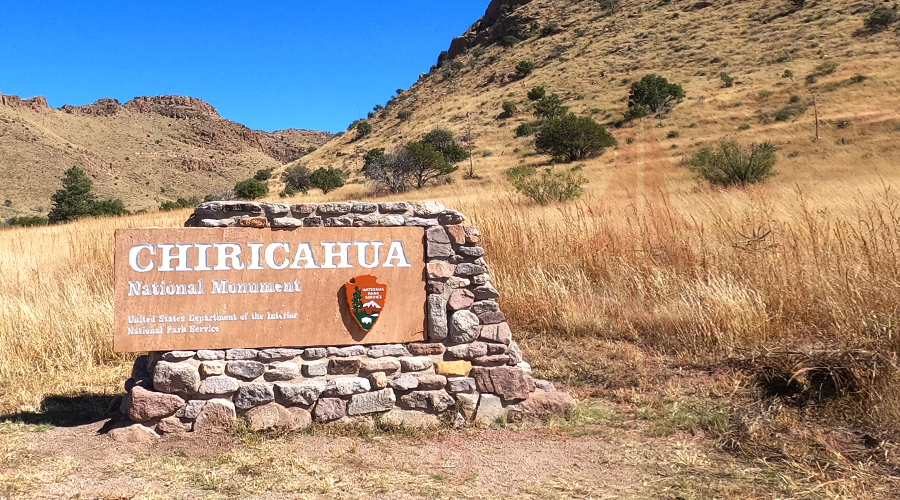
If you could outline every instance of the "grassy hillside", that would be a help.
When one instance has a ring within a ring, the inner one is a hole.
[[[95,190],[102,198],[121,198],[129,210],[156,210],[162,201],[204,195],[216,190],[233,187],[237,181],[250,177],[259,169],[275,168],[306,153],[308,147],[324,143],[332,135],[324,132],[293,130],[279,131],[271,134],[250,129],[220,117],[214,108],[200,100],[175,96],[143,99],[143,107],[132,106],[133,100],[122,107],[114,100],[102,100],[93,105],[52,109],[40,98],[20,101],[14,96],[3,96],[0,106],[0,161],[4,182],[0,183],[0,218],[45,213],[50,207],[50,195],[62,187],[60,180],[64,171],[74,165],[80,165],[94,181]]]

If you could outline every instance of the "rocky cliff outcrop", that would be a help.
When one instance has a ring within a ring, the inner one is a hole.
[[[103,98],[90,105],[79,106],[67,105],[62,106],[61,110],[69,114],[96,116],[112,116],[119,112],[123,107],[118,100],[111,98]]]
[[[16,95],[4,95],[0,94],[0,105],[15,107],[22,107],[29,108],[37,112],[46,112],[52,109],[47,103],[45,97],[40,96],[24,99]]]
[[[187,96],[173,95],[136,97],[123,106],[128,110],[143,113],[154,113],[171,118],[180,119],[220,117],[216,109],[211,105],[200,99]]]
[[[519,15],[513,11],[516,7],[530,3],[532,0],[493,0],[489,5],[483,17],[461,36],[453,39],[448,50],[449,59],[453,59],[468,50],[477,46],[495,42],[503,37],[516,31],[518,27],[528,25],[536,20],[528,16]]]

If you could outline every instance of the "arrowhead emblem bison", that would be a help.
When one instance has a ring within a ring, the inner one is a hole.
[[[377,322],[383,312],[387,294],[387,286],[378,282],[376,277],[372,275],[362,275],[354,278],[345,284],[345,289],[350,310],[358,325],[365,331],[370,331]]]

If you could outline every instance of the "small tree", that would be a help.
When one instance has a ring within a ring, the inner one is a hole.
[[[365,177],[371,181],[377,191],[396,193],[406,192],[414,170],[413,160],[406,147],[400,146],[391,153],[373,157],[373,162],[366,165],[365,172]]]
[[[459,168],[447,161],[443,154],[432,147],[432,145],[424,141],[408,142],[406,148],[413,162],[412,180],[414,187],[418,188],[422,188],[432,181],[450,174]]]
[[[406,121],[410,119],[414,113],[410,110],[399,110],[397,114],[398,118],[402,121]]]
[[[513,101],[504,101],[502,105],[503,113],[504,117],[511,117],[515,114],[517,110],[517,104]]]
[[[247,179],[236,184],[234,190],[237,196],[242,199],[256,199],[267,195],[269,190],[267,185],[255,179],[251,178],[252,179]]]
[[[423,137],[423,142],[427,143],[435,150],[442,154],[446,161],[451,164],[458,163],[468,158],[470,154],[466,149],[461,146],[454,140],[452,132],[446,129],[439,128],[435,128]]]
[[[514,46],[518,41],[518,38],[512,35],[508,35],[503,37],[500,41],[500,45],[507,48]]]
[[[747,151],[734,141],[720,143],[718,148],[704,148],[697,152],[688,162],[689,168],[696,173],[713,184],[724,185],[744,185],[763,181],[775,175],[773,168],[776,162],[775,147],[768,143],[753,145]]]
[[[58,190],[51,197],[53,205],[48,214],[48,222],[53,223],[69,222],[87,216],[124,215],[128,213],[122,201],[117,199],[97,201],[92,189],[93,182],[88,178],[83,170],[76,165],[64,172],[63,183],[63,189]]]
[[[521,137],[528,136],[534,133],[534,128],[532,124],[528,123],[523,123],[517,127],[515,132],[517,137]]]
[[[886,7],[877,7],[869,14],[864,23],[865,27],[871,32],[877,32],[886,29],[888,26],[897,21],[898,17],[897,11]]]
[[[320,189],[326,194],[333,190],[344,186],[344,174],[339,168],[330,168],[320,167],[311,174],[309,178],[312,186]]]
[[[294,190],[302,192],[305,195],[312,186],[310,179],[310,173],[309,169],[298,164],[288,168],[282,173],[282,180],[286,185]]]
[[[542,86],[533,87],[528,93],[527,98],[531,101],[538,101],[546,96],[546,89]]]
[[[733,87],[734,83],[734,78],[729,75],[729,74],[725,72],[721,72],[719,75],[720,78],[723,83],[724,87]]]
[[[624,116],[625,121],[630,121],[643,118],[650,114],[650,108],[644,105],[638,104],[628,108],[625,113]]]
[[[357,139],[360,139],[370,134],[373,130],[373,126],[367,121],[361,121],[356,125],[357,135]]]
[[[596,155],[602,154],[606,147],[614,146],[618,143],[615,138],[607,132],[604,126],[596,122],[591,117],[579,117],[573,114],[568,114],[558,118],[549,120],[542,126],[535,139],[535,147],[538,152],[548,154],[556,158],[564,158],[567,162]]]
[[[553,202],[565,202],[579,197],[584,193],[583,186],[587,181],[578,171],[571,169],[565,172],[556,172],[551,168],[543,169],[540,173],[533,167],[523,165],[507,170],[507,178],[516,190],[539,204],[544,205]]]
[[[363,160],[364,162],[362,170],[364,174],[366,170],[370,165],[378,163],[383,163],[385,155],[385,148],[372,148],[364,155]]]
[[[270,169],[261,169],[256,172],[254,179],[263,182],[268,180],[271,178],[272,170]]]
[[[681,86],[673,83],[669,83],[664,77],[651,74],[643,77],[640,81],[632,83],[630,90],[628,101],[628,106],[631,107],[638,105],[646,106],[659,117],[664,112],[672,106],[684,99],[685,93]]]
[[[541,98],[535,103],[534,115],[539,118],[550,120],[565,115],[568,111],[568,107],[562,105],[562,99],[555,93],[552,94]]]
[[[515,68],[517,74],[521,77],[527,76],[529,74],[535,69],[535,64],[530,61],[524,60],[518,63]]]

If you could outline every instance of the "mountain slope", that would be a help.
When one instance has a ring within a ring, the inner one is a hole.
[[[330,133],[291,129],[271,133],[256,131],[221,117],[213,106],[199,99],[179,96],[138,97],[122,105],[114,99],[102,99],[93,104],[79,107],[67,105],[59,109],[50,108],[43,97],[22,100],[17,96],[0,96],[0,168],[4,173],[4,182],[0,184],[0,218],[45,212],[50,207],[50,195],[61,187],[60,178],[65,170],[74,165],[80,165],[94,181],[97,193],[102,197],[122,199],[130,210],[156,209],[161,201],[204,194],[220,189],[233,187],[236,181],[252,176],[259,169],[274,168],[303,156],[309,147],[321,145],[331,137]]]
[[[630,82],[655,72],[683,86],[688,97],[663,120],[657,135],[674,161],[723,138],[744,143],[770,141],[780,148],[778,182],[787,185],[826,178],[856,181],[896,175],[897,139],[900,128],[900,77],[898,65],[900,35],[892,28],[873,34],[860,33],[873,5],[857,1],[813,2],[797,11],[786,1],[622,1],[615,14],[603,9],[600,2],[564,0],[493,1],[482,19],[449,45],[448,57],[369,119],[374,131],[360,140],[352,128],[300,162],[310,166],[343,166],[358,176],[364,153],[374,147],[390,148],[419,138],[433,127],[446,127],[461,139],[471,127],[475,148],[475,171],[485,179],[465,182],[464,187],[489,187],[503,182],[502,171],[518,164],[544,165],[550,158],[534,155],[533,137],[515,138],[516,126],[535,120],[525,93],[535,85],[560,94],[573,112],[610,124],[623,119]],[[610,153],[587,163],[586,172],[603,176]],[[537,68],[525,77],[516,76],[515,67],[521,61],[531,61]],[[515,101],[519,111],[509,119],[501,116],[503,101]],[[507,36],[518,36],[518,41],[508,49],[497,42]],[[353,188],[333,196],[361,196],[365,190]],[[621,142],[631,125],[611,131]],[[724,72],[736,81],[727,88],[719,75]],[[815,108],[819,113],[819,141],[815,141]],[[647,126],[659,126],[655,120],[646,119]],[[400,113],[412,114],[408,120],[401,120]],[[791,115],[777,113],[788,107]],[[459,186],[446,189],[459,194]],[[783,76],[788,69],[794,78]]]

